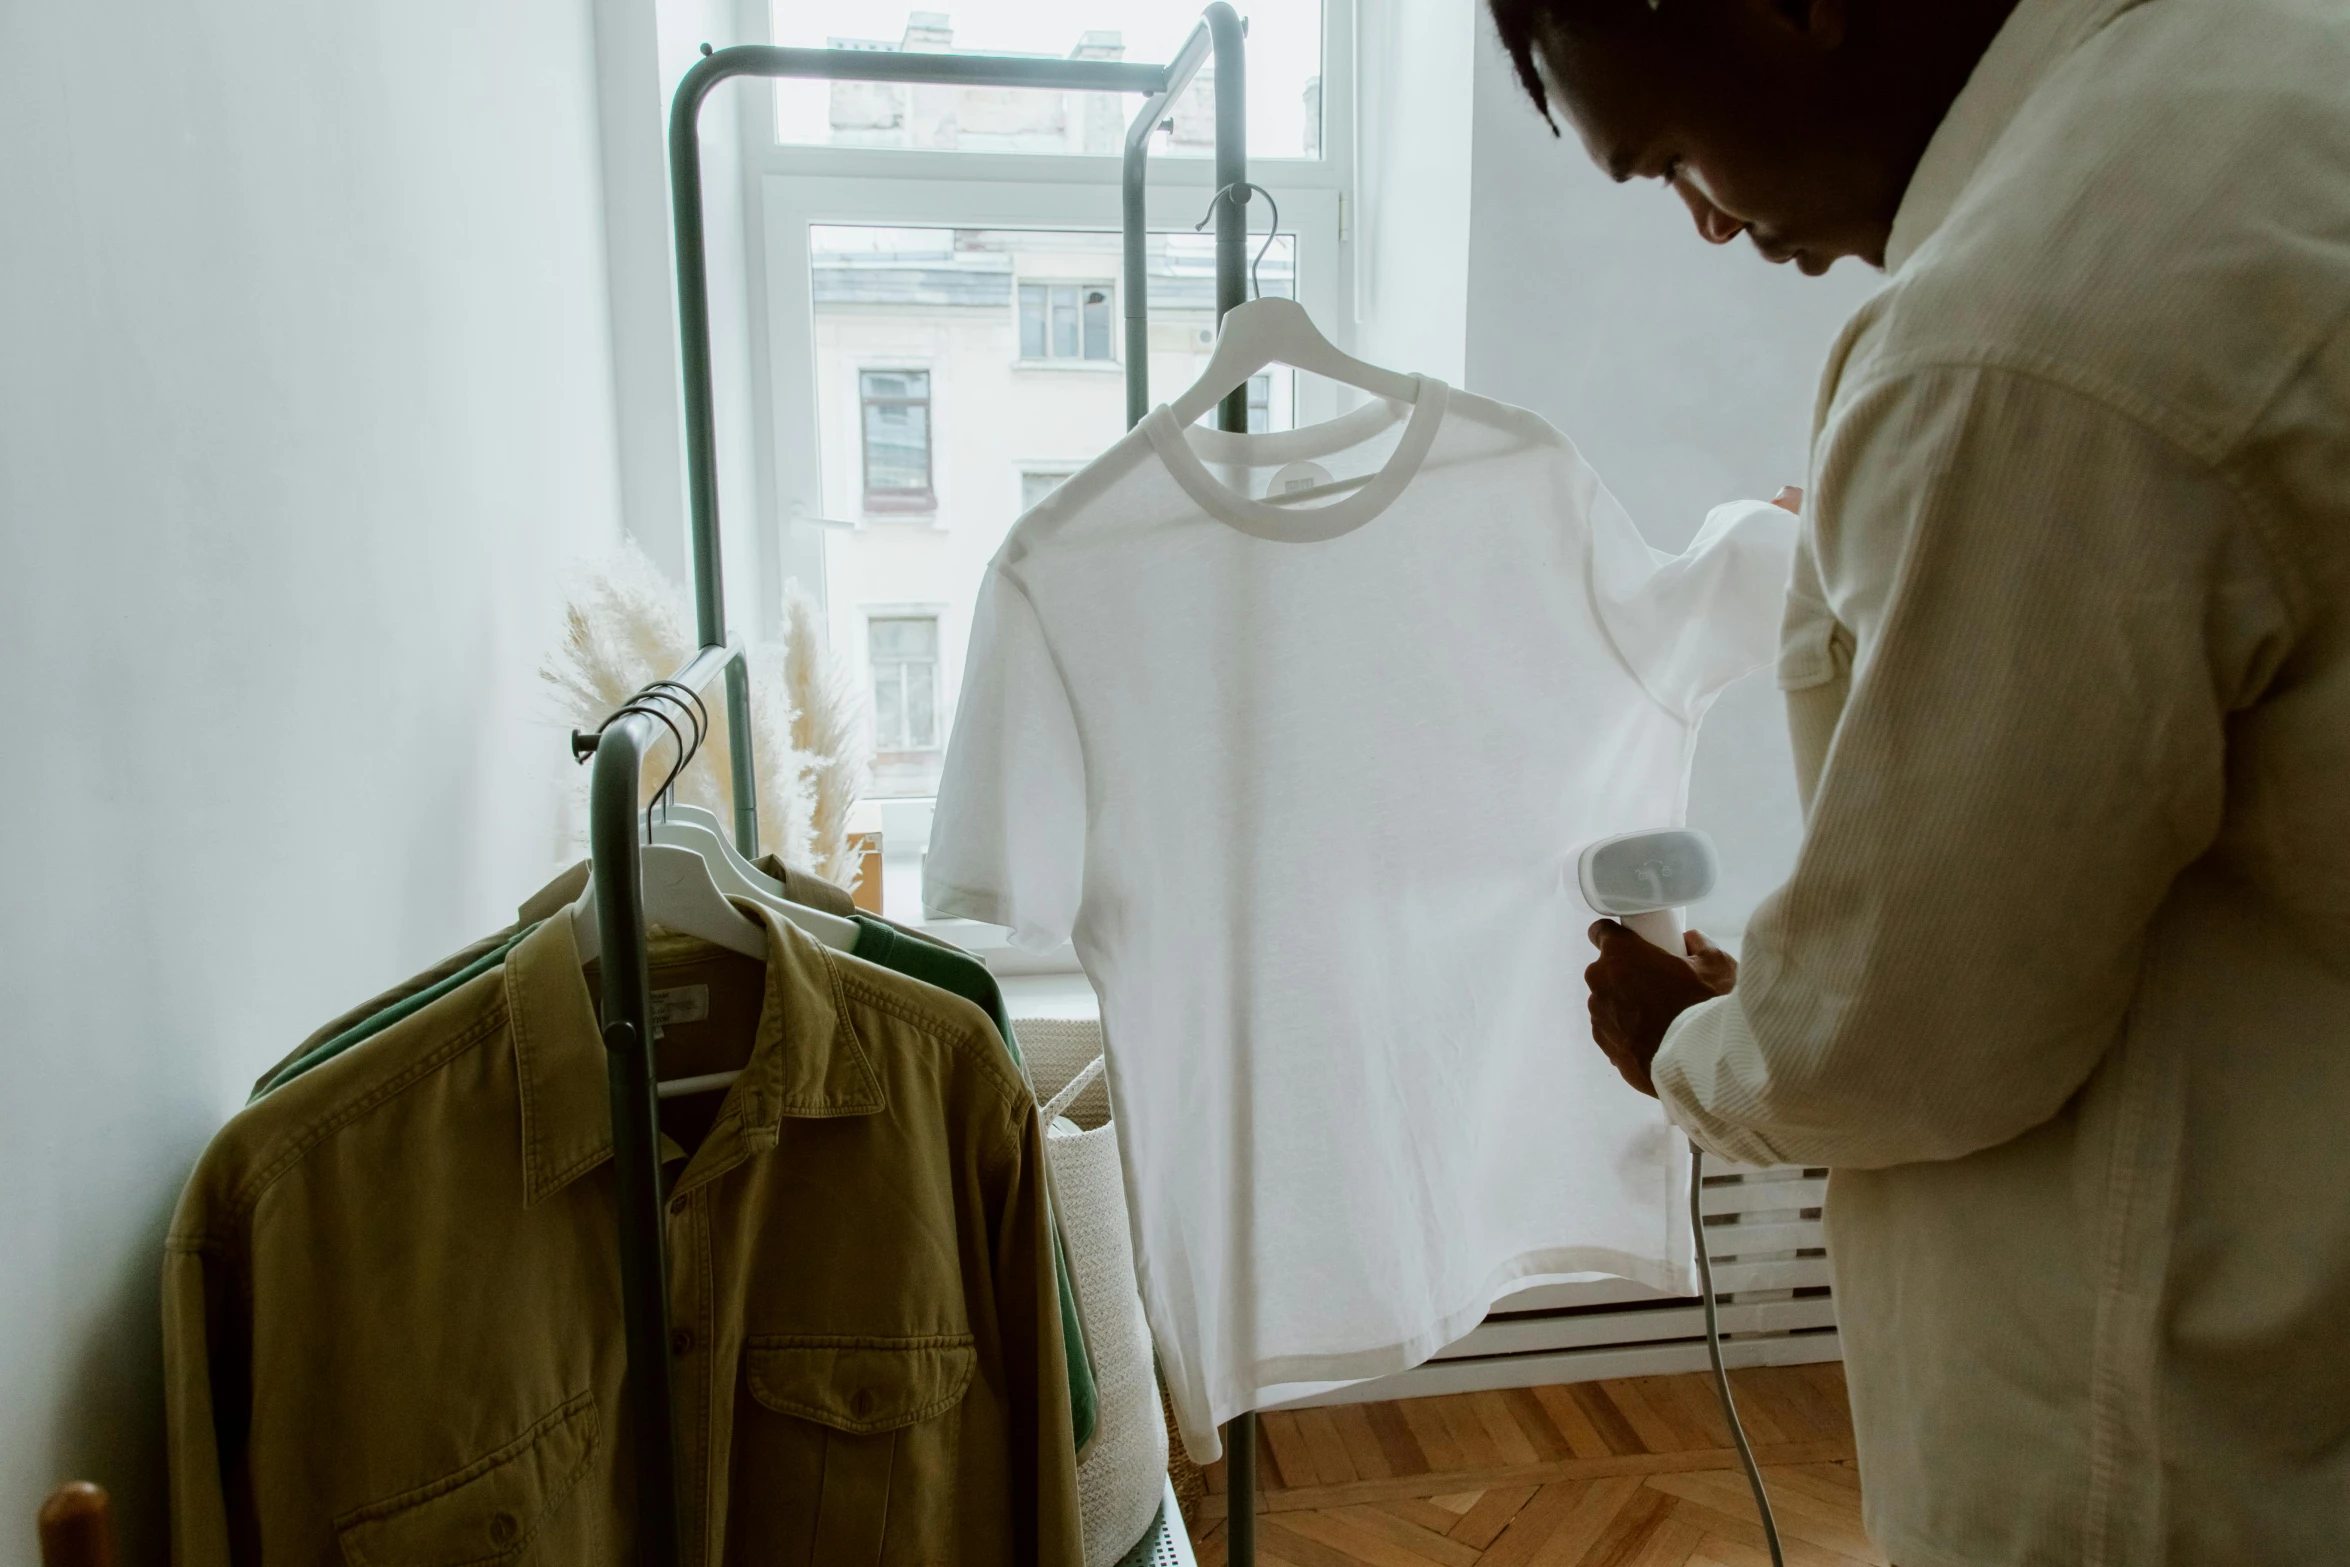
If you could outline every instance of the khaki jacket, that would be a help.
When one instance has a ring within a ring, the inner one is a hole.
[[[181,1563],[623,1563],[633,1558],[604,1053],[568,921],[554,919],[527,936],[502,965],[273,1092],[227,1125],[192,1176],[166,1240],[166,1361],[175,1558]],[[670,1120],[672,1315],[686,1562],[1074,1564],[1080,1555],[1075,1465],[1034,1103],[977,1007],[824,948],[771,919],[765,967],[696,942],[656,943],[653,985],[697,996],[707,1021],[667,1024],[663,1069],[713,1070],[728,1039],[754,1038],[747,1066],[706,1131]]]
[[[1782,661],[1809,815],[1796,871],[1750,925],[1737,990],[1677,1020],[1655,1065],[1667,1113],[1707,1147],[1739,1159],[1833,1166],[1825,1215],[1872,1535],[1902,1567],[2313,1567],[2350,1561],[2350,1012],[2350,15],[2340,0],[2021,0],[1926,150],[1895,222],[1887,285],[1849,324],[1826,367],[1814,451],[1814,510],[1798,560]]]

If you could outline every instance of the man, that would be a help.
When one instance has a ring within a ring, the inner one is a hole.
[[[1591,979],[1595,1037],[1701,1146],[1734,1159],[1831,1167],[1827,1219],[1871,1532],[1903,1567],[2350,1563],[2350,848],[2350,5],[2313,0],[1491,0],[1527,90],[1617,176],[1669,182],[1715,243],[1739,236],[1814,273],[1853,255],[1888,273],[1830,352],[1817,405],[1811,496],[1780,656],[1808,825],[1793,877],[1755,913],[1739,968],[1695,939],[1685,962],[1602,921]]]

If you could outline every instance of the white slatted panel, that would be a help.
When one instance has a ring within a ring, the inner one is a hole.
[[[1280,1407],[1299,1407],[1704,1369],[1702,1304],[1617,1279],[1531,1288],[1503,1298],[1483,1324],[1415,1369]],[[1700,1201],[1727,1362],[1734,1366],[1798,1363],[1841,1358],[1820,1214],[1826,1195],[1825,1171],[1735,1165],[1708,1159]]]

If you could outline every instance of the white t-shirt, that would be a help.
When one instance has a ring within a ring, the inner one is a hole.
[[[1412,1366],[1477,1324],[1496,1295],[1528,1278],[1597,1271],[1688,1290],[1680,1146],[1654,1102],[1626,1087],[1590,1042],[1582,970],[1591,955],[1574,865],[1592,838],[1681,821],[1697,718],[1722,686],[1772,655],[1795,523],[1762,502],[1718,508],[1684,556],[1654,553],[1569,442],[1539,417],[1422,379],[1413,405],[1376,402],[1320,427],[1252,437],[1177,426],[1164,406],[1018,522],[984,580],[927,862],[924,895],[932,909],[1009,927],[1024,946],[1073,940],[1101,1003],[1143,1298],[1188,1447],[1202,1461],[1218,1453],[1217,1425],[1282,1386],[1369,1378]],[[1279,506],[1253,497],[1303,481],[1322,493]]]

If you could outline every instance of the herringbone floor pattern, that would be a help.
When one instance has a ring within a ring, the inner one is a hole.
[[[1258,1560],[1261,1567],[1769,1567],[1762,1531],[1707,1375],[1627,1379],[1265,1414],[1260,1417]],[[1860,1526],[1860,1494],[1841,1366],[1824,1364],[1733,1372],[1741,1416],[1765,1470],[1789,1567],[1840,1567],[1885,1563]],[[1194,1537],[1202,1567],[1226,1567],[1223,1465],[1210,1467],[1205,1526]]]

